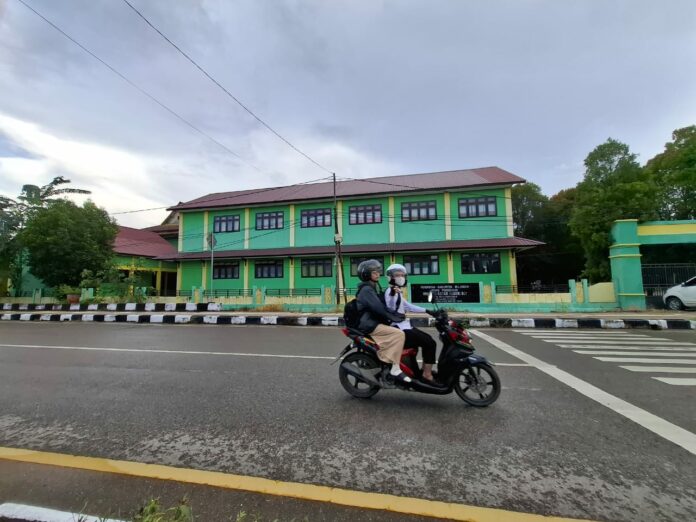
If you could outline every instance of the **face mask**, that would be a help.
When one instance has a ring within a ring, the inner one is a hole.
[[[406,282],[406,281],[405,277],[400,276],[394,278],[395,284],[400,287],[401,287],[405,286]]]

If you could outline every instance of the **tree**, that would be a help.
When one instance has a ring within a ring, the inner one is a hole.
[[[543,241],[545,245],[526,251],[520,252],[517,256],[518,279],[521,285],[528,284],[538,281],[553,284],[562,284],[572,278],[576,278],[583,269],[584,259],[583,250],[578,239],[571,235],[568,225],[570,215],[575,204],[576,189],[566,189],[549,198],[542,194],[538,186],[531,184],[524,190],[520,190],[522,186],[513,186],[513,216],[516,212],[515,205],[520,205],[520,209],[515,221],[516,235]]]
[[[21,242],[27,250],[29,265],[33,274],[42,279],[49,287],[64,284],[76,286],[80,283],[82,270],[102,271],[109,267],[113,254],[113,242],[117,233],[117,226],[107,212],[88,201],[81,207],[67,200],[59,199],[38,210],[30,218],[20,236]]]
[[[524,237],[534,237],[539,235],[539,228],[543,220],[543,216],[545,208],[548,203],[548,197],[542,194],[540,187],[533,183],[526,183],[513,186],[512,191],[512,195],[513,223],[515,234]]]
[[[24,246],[21,242],[19,234],[27,222],[36,211],[55,201],[57,196],[68,194],[87,194],[91,192],[83,189],[61,187],[71,182],[62,176],[52,178],[51,182],[41,187],[27,184],[22,187],[20,195],[15,199],[0,195],[0,266],[7,266],[15,293],[21,293],[23,276],[26,265],[27,257]]]
[[[653,179],[658,188],[659,218],[665,220],[679,220],[696,219],[696,126],[690,126],[673,131],[672,140],[665,145],[665,151],[657,155],[646,163],[645,170]]]
[[[657,211],[655,199],[656,188],[650,177],[640,166],[627,145],[610,138],[590,152],[584,162],[586,170],[584,180],[576,186],[576,202],[570,218],[570,230],[580,240],[585,254],[585,269],[583,274],[594,282],[609,280],[611,275],[608,255],[611,242],[610,232],[613,221],[620,219],[631,219],[648,220],[657,218]]]

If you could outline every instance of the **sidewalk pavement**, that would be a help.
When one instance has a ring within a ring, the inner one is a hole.
[[[238,325],[328,326],[344,326],[342,315],[337,313],[308,313],[245,311],[221,311],[216,303],[184,303],[169,306],[148,304],[122,303],[117,305],[92,305],[3,305],[0,321],[53,322],[87,322],[177,324]],[[467,327],[520,328],[557,328],[632,329],[638,328],[653,329],[696,329],[696,311],[686,312],[676,312],[661,310],[652,310],[641,312],[563,313],[500,313],[490,314],[451,312],[450,316],[462,320]],[[411,322],[418,327],[426,327],[432,325],[432,318],[425,314],[410,314]]]

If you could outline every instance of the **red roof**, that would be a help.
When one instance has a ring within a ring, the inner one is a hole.
[[[143,230],[127,227],[119,226],[119,230],[114,242],[114,250],[116,254],[134,256],[153,258],[158,257],[165,257],[170,258],[177,255],[177,250],[157,233],[147,230]]]
[[[341,245],[342,254],[381,253],[404,253],[424,251],[450,251],[492,249],[516,249],[521,250],[543,245],[543,242],[519,237],[464,240],[434,241],[407,243],[396,243],[349,245]],[[287,247],[275,249],[238,250],[215,251],[215,259],[228,259],[319,255],[334,254],[334,245],[329,246]],[[210,256],[209,252],[191,252],[160,258],[170,260],[187,260],[206,259]]]
[[[488,167],[484,168],[372,178],[336,182],[336,195],[340,198],[355,196],[385,194],[431,190],[453,189],[497,185],[508,185],[525,182],[524,179],[497,167]],[[210,194],[172,207],[168,210],[187,210],[250,205],[259,204],[333,198],[333,182],[325,182],[302,185],[296,185]]]

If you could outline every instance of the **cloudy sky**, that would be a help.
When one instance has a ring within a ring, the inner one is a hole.
[[[130,0],[146,17],[249,108],[300,149],[340,177],[367,177],[497,165],[538,184],[550,195],[582,179],[582,161],[591,149],[610,137],[626,142],[643,162],[662,150],[674,129],[696,123],[696,8],[694,0],[578,0],[573,2],[556,0],[398,0]],[[243,159],[239,158],[183,123],[71,42],[17,0],[0,0],[0,194],[15,196],[23,183],[45,184],[58,174],[70,178],[75,186],[92,190],[92,199],[114,213],[176,204],[208,193],[295,183],[324,177],[328,174],[287,146],[246,113],[171,47],[121,0],[23,0],[148,93]],[[140,227],[160,223],[166,210],[115,214],[121,224]]]

